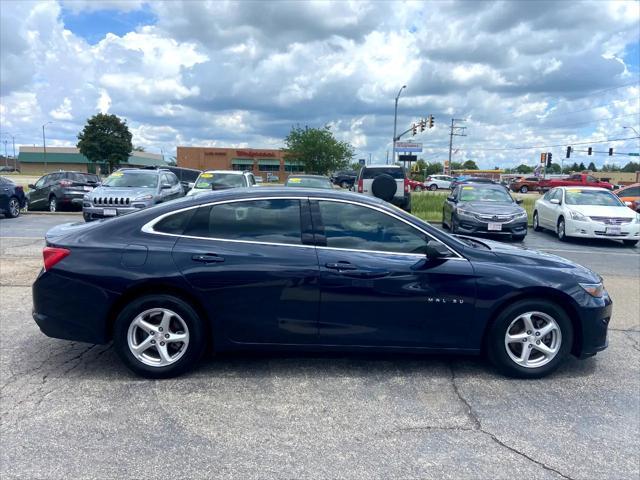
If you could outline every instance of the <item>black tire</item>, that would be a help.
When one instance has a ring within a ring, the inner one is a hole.
[[[533,230],[536,231],[541,231],[542,229],[539,224],[539,216],[537,211],[534,211],[533,216],[533,221],[532,219],[533,226]]]
[[[521,242],[525,239],[526,235],[526,234],[524,235],[512,235],[512,240],[517,242]]]
[[[6,212],[7,217],[10,218],[17,218],[20,214],[20,205],[19,201],[17,197],[11,197],[9,200],[8,204],[8,208]]]
[[[519,191],[524,194],[528,192],[529,189],[528,188],[526,185],[523,185],[520,189]]]
[[[453,234],[458,234],[458,228],[455,220],[452,214],[451,219],[450,227],[452,235]]]
[[[566,230],[566,223],[563,217],[560,217],[558,220],[556,231],[558,239],[563,242],[567,241]]]
[[[573,328],[570,320],[564,309],[552,302],[540,299],[529,299],[516,302],[508,306],[500,312],[489,327],[486,338],[485,348],[488,358],[503,374],[513,377],[531,379],[544,377],[554,371],[570,353],[573,341]],[[519,365],[509,356],[505,342],[505,336],[512,321],[521,314],[534,311],[546,314],[553,317],[560,330],[562,338],[557,354],[547,363],[538,367],[530,368]]]
[[[174,296],[160,294],[140,297],[130,302],[118,315],[115,322],[113,340],[116,351],[126,366],[135,373],[146,378],[165,378],[174,377],[183,373],[192,368],[203,354],[206,343],[206,329],[193,307],[183,300]],[[150,366],[137,359],[130,350],[128,343],[128,334],[130,325],[140,313],[157,308],[165,308],[177,313],[186,324],[189,338],[185,353],[173,363],[165,366]]]
[[[86,223],[93,221],[92,220],[91,215],[87,214],[88,213],[83,213],[83,217]]]
[[[449,229],[449,227],[445,220],[445,212],[443,208],[442,219],[442,225],[443,229]]]
[[[343,181],[343,183],[342,181],[340,185],[342,189],[347,189],[351,186],[350,185],[347,181]]]
[[[422,192],[422,187],[418,185],[418,187],[417,185],[414,189],[414,192]]]
[[[57,199],[55,195],[51,195],[48,202],[48,211],[54,213],[58,211],[58,206]]]
[[[429,186],[429,190],[432,191],[437,191],[438,187],[436,184],[432,184]]]
[[[636,240],[623,240],[623,244],[628,247],[633,247],[639,242]]]
[[[397,185],[395,179],[391,176],[387,174],[378,175],[373,181],[371,189],[374,196],[388,202],[392,200],[396,193],[397,189]]]

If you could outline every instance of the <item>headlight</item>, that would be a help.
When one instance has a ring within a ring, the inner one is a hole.
[[[138,201],[149,200],[153,199],[153,195],[149,194],[147,194],[145,195],[139,196],[134,198],[132,201]]]
[[[605,290],[604,286],[602,282],[594,284],[580,283],[578,284],[590,295],[596,298],[600,298],[604,296]]]
[[[576,211],[571,210],[570,213],[570,215],[573,220],[580,221],[589,221],[588,217],[587,217],[580,213]]]
[[[456,213],[469,216],[474,216],[474,213],[470,211],[464,209],[458,208],[456,211]]]
[[[526,211],[523,211],[515,215],[515,218],[524,218],[528,217],[528,215]]]
[[[84,202],[85,201],[89,201],[90,200],[90,196],[87,194],[86,193],[83,197]]]

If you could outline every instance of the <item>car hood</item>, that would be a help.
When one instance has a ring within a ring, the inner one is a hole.
[[[504,204],[492,202],[461,202],[456,206],[465,210],[469,210],[481,214],[499,214],[503,215],[508,214],[516,214],[522,212],[523,208],[516,204]]]
[[[566,208],[570,210],[576,211],[586,216],[599,217],[609,217],[628,218],[632,219],[635,218],[635,212],[627,206],[605,206],[583,205],[570,205],[566,204]]]
[[[470,240],[484,244],[489,247],[497,262],[501,263],[531,266],[536,267],[546,267],[559,268],[571,270],[573,274],[578,275],[591,281],[600,281],[601,277],[589,269],[568,259],[552,254],[518,245],[489,240],[484,238],[480,239],[473,237],[468,237]]]
[[[127,187],[113,187],[99,186],[89,193],[90,198],[103,197],[128,197],[133,198],[145,195],[156,195],[156,188]]]

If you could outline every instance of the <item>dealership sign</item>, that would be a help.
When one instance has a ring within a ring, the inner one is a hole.
[[[396,151],[407,152],[422,152],[422,143],[408,142],[396,142],[395,147]]]

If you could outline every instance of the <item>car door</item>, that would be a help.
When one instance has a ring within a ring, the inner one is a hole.
[[[224,338],[239,343],[305,344],[317,343],[317,313],[319,298],[318,278],[319,274],[315,246],[302,242],[302,231],[311,232],[308,200],[295,198],[233,201],[198,207],[183,234],[175,244],[172,255],[176,264],[187,280],[206,302],[206,308]]]
[[[543,221],[544,226],[551,229],[555,230],[557,223],[559,217],[562,209],[561,203],[562,195],[562,188],[557,188],[548,192],[549,196],[548,201],[545,202],[545,212],[544,217],[541,217]],[[560,203],[552,203],[551,200],[556,200]]]
[[[320,268],[320,284],[319,339],[322,344],[332,345],[445,348],[464,344],[474,315],[475,280],[471,263],[451,250],[451,257],[435,261],[428,260],[424,252],[428,241],[437,241],[395,214],[371,206],[345,201],[311,199],[311,208],[318,246],[317,251]]]
[[[9,196],[12,192],[12,185],[7,181],[4,178],[0,177],[0,210],[8,211]]]
[[[46,189],[49,184],[49,179],[52,175],[45,175],[39,179],[35,184],[33,189],[29,193],[29,209],[40,209],[45,208],[48,197],[46,193]]]
[[[445,200],[443,207],[443,221],[445,221],[450,228],[452,224],[452,216],[454,209],[455,211],[456,200],[458,197],[460,190],[460,186],[456,186],[452,192]]]

